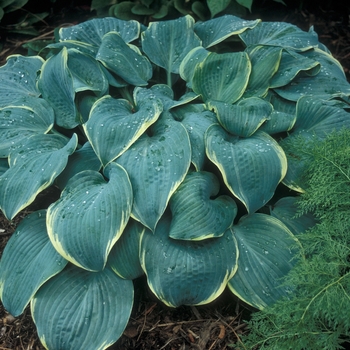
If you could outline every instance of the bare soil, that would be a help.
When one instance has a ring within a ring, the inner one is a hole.
[[[247,330],[245,322],[252,311],[235,299],[227,289],[219,299],[209,305],[198,307],[182,307],[175,309],[168,308],[159,302],[147,288],[145,278],[141,278],[135,281],[135,300],[134,307],[130,321],[121,338],[109,349],[118,350],[131,349],[198,350],[203,349],[218,350],[229,349],[230,344],[234,344],[240,348],[240,338]],[[327,46],[335,57],[340,61],[349,81],[350,75],[350,39],[349,6],[342,8],[335,8],[329,1],[327,6],[310,4],[305,8],[286,7],[263,1],[261,7],[253,10],[252,18],[260,18],[264,20],[283,21],[297,25],[304,30],[308,30],[312,24],[319,35],[319,40]],[[31,40],[44,39],[53,39],[54,29],[60,25],[72,25],[86,20],[94,15],[89,10],[89,5],[71,3],[69,7],[60,9],[41,22],[38,27],[39,35],[34,38],[16,34],[6,34],[1,37],[3,49],[0,53],[0,65],[4,64],[8,55],[17,53],[26,54],[26,50],[21,46]],[[31,349],[40,350],[44,349],[38,339],[35,327],[32,321],[29,308],[20,316],[16,318],[6,312],[0,303],[0,350],[27,350]],[[55,189],[49,189],[40,195],[30,207],[18,214],[14,220],[9,221],[0,213],[0,255],[19,222],[30,212],[47,207],[57,196]]]

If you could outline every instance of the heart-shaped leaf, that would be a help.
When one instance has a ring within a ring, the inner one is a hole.
[[[90,272],[79,268],[73,265],[68,265],[62,272],[52,278],[39,289],[31,303],[32,315],[41,341],[45,348],[66,350],[73,349],[105,349],[115,342],[122,335],[131,314],[134,293],[132,281],[121,279],[111,269],[107,268],[99,272]]]
[[[98,271],[103,269],[106,263],[109,252],[122,233],[130,216],[133,198],[131,185],[126,171],[117,164],[113,163],[104,169],[104,173],[109,179],[108,183],[100,173],[88,170],[79,173],[70,180],[61,195],[60,199],[48,208],[47,221],[48,234],[52,243],[58,252],[69,261],[78,266],[91,271]]]
[[[105,165],[112,161],[124,152],[142,135],[149,126],[157,120],[162,110],[162,105],[160,100],[153,97],[148,99],[140,100],[136,100],[136,112],[133,111],[133,107],[128,101],[121,99],[115,99],[109,96],[105,96],[96,102],[91,109],[89,119],[84,125],[84,129],[90,142],[101,162]]]
[[[125,42],[119,34],[115,32],[110,32],[103,37],[101,45],[97,53],[96,58],[98,60],[107,68],[131,85],[140,86],[148,85],[148,81],[152,76],[152,67],[147,57],[143,56],[137,47],[133,45],[124,43]]]
[[[251,64],[248,55],[243,52],[239,52],[235,53],[223,53],[225,54],[210,53],[203,62],[196,65],[192,83],[192,87],[195,93],[200,94],[205,102],[212,100],[217,100],[229,103],[233,103],[239,99],[243,94],[247,86],[251,69]]]
[[[7,62],[4,66],[0,67],[0,107],[4,107],[9,105],[13,105],[14,101],[20,98],[31,96],[36,97],[40,96],[36,83],[37,77],[37,73],[41,68],[44,62],[42,58],[38,56],[30,57],[26,57],[19,55],[13,55],[8,57]]]
[[[296,258],[300,252],[294,247],[298,245],[298,241],[284,224],[275,218],[264,214],[253,214],[242,218],[237,225],[233,227],[234,236],[237,240],[239,252],[238,263],[238,269],[233,278],[229,280],[228,286],[231,291],[242,300],[256,308],[262,309],[276,302],[277,300],[290,294],[290,288],[286,286],[281,287],[282,280],[288,273],[298,260]]]
[[[46,101],[42,99],[31,97],[27,97],[27,102],[25,106],[22,105],[22,102],[9,106],[0,109],[0,157],[7,157],[24,139],[36,134],[43,134],[49,132],[53,125],[54,121],[54,114],[52,109]]]
[[[155,22],[151,22],[146,30],[141,34],[142,42],[142,49],[153,63],[165,69],[169,73],[179,73],[179,68],[183,59],[193,48],[202,45],[199,39],[193,31],[194,19],[188,15],[171,21]]]
[[[16,317],[22,313],[36,292],[44,282],[61,271],[66,266],[67,262],[54,248],[51,243],[47,234],[46,225],[46,210],[40,210],[29,215],[23,219],[6,245],[0,263],[0,294],[1,300],[6,310]]]
[[[207,172],[190,172],[186,177],[179,187],[172,196],[169,203],[172,214],[172,218],[169,236],[174,239],[189,240],[200,240],[209,238],[222,236],[227,229],[231,226],[237,213],[237,205],[231,197],[222,195],[217,197],[220,187],[219,182],[214,174]]]
[[[284,197],[279,200],[271,207],[270,211],[271,215],[275,217],[284,223],[293,234],[296,235],[303,233],[307,230],[312,227],[316,224],[316,220],[315,216],[311,213],[307,213],[302,215],[298,215],[298,197]]]
[[[73,40],[79,42],[85,42],[97,47],[101,46],[102,39],[104,35],[110,32],[118,32],[125,42],[131,42],[139,37],[140,29],[140,23],[134,20],[126,21],[111,17],[106,17],[104,18],[97,18],[81,23],[77,25],[65,28],[60,28],[59,33],[60,41]]]
[[[104,95],[108,90],[108,80],[101,68],[101,66],[94,58],[89,55],[83,53],[76,49],[68,49],[68,56],[67,65],[73,79],[73,88],[75,92],[77,92],[89,90],[94,92],[98,95]]]
[[[77,138],[76,133],[67,143],[67,139],[58,135],[53,135],[44,134],[40,135],[35,135],[26,140],[14,151],[10,154],[9,161],[10,168],[0,177],[0,207],[7,218],[11,219],[21,210],[33,202],[38,193],[51,185],[56,177],[62,172],[66,165],[68,160],[68,156],[74,152],[77,146]]]
[[[151,130],[152,136],[145,134],[140,137],[130,148],[119,157],[116,161],[124,167],[128,173],[132,185],[134,196],[134,200],[132,216],[153,231],[165,210],[171,196],[176,189],[183,180],[189,168],[191,159],[191,148],[188,135],[184,127],[181,123],[176,121],[167,113],[163,113],[160,119],[152,126]]]
[[[228,135],[219,125],[211,125],[207,131],[205,139],[208,158],[218,167],[223,177],[225,183],[233,194],[244,204],[249,213],[253,213],[264,205],[272,198],[277,186],[286,173],[287,167],[287,162],[286,157],[282,149],[274,139],[264,132],[258,131],[249,138],[240,138]]]
[[[235,135],[243,137],[248,137],[254,134],[257,130],[269,117],[273,109],[271,104],[266,101],[256,97],[250,97],[252,98],[243,99],[235,104],[231,104],[218,101],[212,101],[208,103],[208,107],[214,110],[221,125],[229,132]]]
[[[235,35],[239,34],[247,30],[255,27],[261,20],[244,20],[238,17],[231,15],[225,15],[217,18],[206,21],[201,22],[197,22],[194,27],[194,31],[199,37],[202,41],[203,47],[208,48],[217,44],[223,41],[229,37]],[[216,6],[219,1],[215,0]],[[214,1],[211,1],[212,4]]]
[[[74,104],[75,93],[73,83],[73,78],[67,64],[68,56],[68,52],[66,48],[63,48],[58,54],[51,57],[43,64],[38,82],[38,87],[44,99],[47,100],[55,112],[55,122],[60,126],[64,128],[71,129],[80,124],[76,109],[75,102]]]
[[[142,235],[140,253],[141,264],[147,276],[148,285],[156,296],[165,304],[172,307],[183,305],[196,305],[208,303],[220,295],[224,289],[228,280],[232,277],[236,269],[237,253],[236,242],[230,230],[226,231],[222,237],[193,242],[189,241],[175,240],[169,237],[170,223],[170,217],[164,216],[160,221],[154,233],[147,231]]]
[[[244,95],[245,98],[250,97],[265,97],[271,84],[271,80],[274,76],[279,67],[283,49],[279,47],[258,45],[256,46],[251,46],[246,49],[247,54],[248,53],[252,66],[252,70],[249,79],[248,85]]]
[[[180,121],[185,127],[188,133],[190,139],[191,147],[191,160],[197,171],[202,170],[204,166],[206,158],[206,154],[204,138],[205,131],[207,130],[210,125],[217,123],[216,115],[213,112],[206,110],[205,106],[201,104],[189,104],[176,109],[171,111],[171,112],[175,119]]]
[[[130,219],[120,238],[118,240],[113,247],[109,255],[107,265],[111,267],[113,271],[121,277],[125,279],[135,279],[143,275],[144,273],[140,263],[139,257],[140,243],[141,236],[145,230],[145,227],[140,223],[134,220]]]
[[[285,22],[260,22],[249,31],[245,31],[239,34],[240,38],[242,39],[246,46],[262,44],[262,45],[279,46],[287,49],[292,49],[296,51],[305,51],[318,47],[318,38],[316,33],[311,29],[307,33],[296,26]]]

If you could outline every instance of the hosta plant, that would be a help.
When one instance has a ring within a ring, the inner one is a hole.
[[[290,24],[242,20],[233,16],[225,16],[205,22],[195,22],[192,17],[186,16],[176,20],[150,23],[147,28],[134,21],[124,21],[113,18],[96,19],[59,31],[59,42],[47,46],[40,57],[10,56],[0,71],[0,208],[9,220],[26,207],[48,186],[57,186],[62,195],[45,210],[35,211],[23,220],[5,248],[0,264],[0,295],[5,308],[16,317],[29,304],[42,343],[49,349],[104,349],[119,338],[128,322],[133,302],[133,279],[145,274],[150,288],[161,301],[171,307],[209,303],[220,295],[226,286],[239,298],[259,310],[292,293],[293,286],[280,286],[280,282],[300,257],[298,235],[315,223],[308,212],[296,220],[295,193],[303,191],[303,181],[299,178],[305,164],[303,157],[293,149],[294,140],[324,139],[331,130],[349,126],[348,101],[350,87],[339,64],[319,41],[314,31],[305,32]]]

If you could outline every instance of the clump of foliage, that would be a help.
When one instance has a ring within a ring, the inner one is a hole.
[[[287,283],[296,286],[292,297],[282,300],[260,312],[254,314],[250,323],[250,332],[246,339],[245,345],[250,349],[256,348],[263,349],[344,349],[345,343],[350,344],[350,207],[350,132],[348,128],[337,133],[332,133],[322,142],[317,140],[307,144],[300,139],[294,146],[304,158],[308,158],[308,166],[303,178],[307,185],[299,203],[300,213],[312,211],[319,220],[317,225],[298,237],[303,247],[306,259],[301,259],[286,279]]]
[[[11,219],[34,200],[38,193],[53,185],[61,189],[61,197],[45,210],[36,211],[24,219],[7,244],[0,263],[0,295],[5,308],[15,316],[21,314],[29,302],[41,341],[48,349],[104,349],[117,340],[128,322],[133,302],[133,279],[145,274],[150,288],[160,300],[171,307],[209,303],[220,295],[226,286],[238,297],[259,310],[291,293],[291,286],[281,286],[280,282],[296,263],[300,248],[297,236],[315,223],[308,213],[295,220],[295,198],[287,197],[281,192],[282,182],[291,189],[302,191],[303,184],[297,180],[304,164],[291,145],[294,138],[323,138],[332,130],[350,126],[347,100],[350,88],[340,65],[319,41],[314,31],[305,32],[287,23],[265,23],[228,16],[196,23],[190,15],[175,20],[150,23],[147,28],[135,21],[125,21],[114,18],[96,19],[59,31],[59,42],[47,46],[40,56],[10,56],[0,72],[0,207],[6,217]]]
[[[95,10],[99,16],[103,16],[107,15],[116,17],[125,20],[130,20],[132,19],[148,23],[149,18],[156,20],[166,20],[176,18],[182,15],[191,15],[201,20],[207,20],[216,16],[216,15],[231,14],[241,17],[245,15],[247,10],[251,11],[253,0],[177,0],[173,1],[163,0],[136,0],[130,1],[108,0],[104,1],[96,0],[92,0],[91,6],[91,10]],[[279,2],[284,4],[283,0],[273,0]]]

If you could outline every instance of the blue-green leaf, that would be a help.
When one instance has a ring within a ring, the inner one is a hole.
[[[136,99],[136,110],[132,111],[134,107],[126,100],[122,99],[115,99],[110,96],[105,96],[96,102],[91,109],[89,120],[84,125],[84,129],[89,140],[95,152],[103,164],[105,165],[114,160],[129,148],[145,131],[149,126],[157,120],[162,110],[162,105],[159,99],[155,98],[141,99]]]
[[[67,139],[58,135],[49,135],[44,134],[31,136],[28,140],[23,141],[22,145],[10,154],[9,161],[10,168],[0,177],[0,207],[7,218],[11,219],[21,210],[33,202],[38,193],[51,185],[56,177],[62,172],[66,165],[68,160],[68,156],[74,152],[77,146],[77,138],[76,133],[67,143]]]
[[[59,32],[60,41],[75,40],[73,41],[89,43],[94,46],[99,47],[102,41],[104,35],[110,32],[118,32],[125,42],[131,42],[139,37],[140,29],[140,23],[134,20],[126,21],[111,17],[104,18],[98,18],[90,20],[74,26],[60,29]]]
[[[284,22],[259,22],[253,29],[245,31],[239,34],[240,38],[242,39],[246,46],[262,44],[262,45],[279,46],[288,49],[292,49],[298,51],[306,51],[318,46],[318,38],[316,33],[312,30],[306,32],[294,25]]]
[[[301,137],[307,145],[308,141],[317,138],[321,140],[325,138],[331,131],[338,130],[349,125],[349,112],[338,106],[336,102],[324,100],[310,96],[304,96],[298,100],[296,112],[296,121],[292,133],[286,138],[280,142],[287,156],[288,162],[288,170],[284,179],[283,183],[290,188],[297,191],[302,192],[305,185],[302,181],[301,176],[306,169],[307,163],[304,155],[295,154],[293,150],[293,142],[300,142]]]
[[[271,215],[275,217],[285,224],[292,233],[296,235],[303,233],[307,230],[312,227],[316,224],[316,220],[315,216],[311,213],[307,213],[302,215],[298,215],[298,203],[297,205],[298,197],[283,197],[270,207],[270,211]]]
[[[139,257],[140,243],[141,236],[145,230],[144,226],[138,222],[132,219],[130,219],[120,238],[118,240],[113,247],[109,255],[107,263],[116,274],[125,279],[135,279],[143,275],[144,273],[140,263]]]
[[[43,134],[49,132],[54,123],[54,114],[52,109],[45,100],[33,97],[27,97],[26,105],[23,105],[23,101],[18,103],[14,102],[14,104],[0,109],[0,157],[7,157],[24,139],[37,134]]]
[[[175,20],[159,22],[151,22],[146,30],[142,34],[142,49],[152,62],[163,68],[170,73],[179,73],[179,68],[183,59],[192,49],[201,45],[199,38],[195,34],[193,30],[194,20],[191,16],[188,15]]]
[[[226,130],[232,134],[243,137],[248,137],[254,134],[258,129],[269,117],[273,109],[271,104],[257,97],[250,97],[252,98],[243,99],[235,104],[231,104],[218,101],[212,101],[208,103],[208,107],[214,110],[220,123]]]
[[[206,110],[205,106],[201,104],[189,104],[173,110],[171,112],[175,119],[180,121],[185,127],[188,133],[191,145],[191,161],[195,167],[197,171],[202,170],[204,166],[206,158],[206,154],[204,138],[205,131],[207,130],[210,125],[217,123],[216,115],[213,112]]]
[[[284,86],[290,83],[299,73],[303,71],[309,76],[313,76],[317,75],[320,71],[320,64],[318,61],[309,58],[304,55],[298,53],[291,50],[283,50],[278,70],[271,80],[270,84],[271,88],[275,88]]]
[[[76,49],[68,49],[68,58],[67,65],[73,79],[73,88],[75,92],[77,92],[89,90],[94,92],[98,95],[104,95],[108,90],[108,80],[101,68],[99,63],[92,57],[88,55],[83,53]]]
[[[260,45],[255,46],[249,46],[246,50],[249,56],[252,66],[252,70],[249,79],[248,85],[243,97],[265,97],[271,85],[271,81],[279,67],[282,53],[283,49],[279,47]]]
[[[301,97],[305,95],[310,95],[317,96],[320,98],[328,99],[344,95],[346,96],[350,96],[350,85],[346,78],[343,68],[337,60],[329,54],[319,49],[315,49],[303,53],[303,56],[320,63],[321,67],[319,73],[315,76],[308,74],[301,74],[289,84],[280,88],[274,89],[274,91],[284,98],[292,101],[296,101]]]
[[[140,86],[148,85],[148,81],[152,76],[152,67],[147,57],[143,56],[137,47],[133,45],[124,43],[125,42],[119,34],[115,32],[110,32],[103,37],[101,45],[97,53],[96,58],[98,60],[107,68],[131,85]]]
[[[55,112],[55,122],[60,126],[69,129],[71,129],[80,124],[77,114],[76,107],[74,101],[75,95],[73,83],[73,78],[67,64],[68,52],[66,48],[63,48],[61,52],[56,55],[51,57],[43,64],[38,82],[38,86],[43,98],[47,100]]]
[[[242,300],[256,308],[261,309],[271,305],[279,299],[290,294],[290,288],[286,286],[281,286],[282,280],[288,273],[297,261],[298,250],[294,247],[298,244],[297,240],[285,225],[280,221],[273,217],[263,214],[253,214],[242,218],[237,225],[233,227],[234,236],[237,240],[239,252],[238,265],[238,269],[233,278],[229,280],[228,286],[231,291]]]
[[[16,317],[22,313],[40,286],[53,276],[60,272],[66,266],[67,261],[56,252],[49,239],[46,229],[46,210],[40,210],[29,215],[23,219],[9,240],[4,250],[0,263],[0,296],[3,304],[7,311]]]
[[[160,218],[164,212],[171,196],[176,189],[183,180],[189,168],[191,159],[191,149],[188,135],[184,127],[181,123],[176,121],[168,114],[163,113],[160,119],[151,128],[151,136],[144,134],[125,152],[116,160],[120,164],[125,168],[129,175],[133,190],[134,196],[134,203],[132,212],[132,216],[150,229],[154,230]]]
[[[169,235],[172,239],[191,240],[200,240],[209,238],[222,236],[227,229],[231,226],[237,213],[237,205],[231,197],[223,195],[217,197],[220,187],[218,179],[214,174],[207,172],[190,172],[186,177],[171,198],[169,203],[172,214],[172,218]]]
[[[208,128],[205,137],[207,156],[219,169],[223,177],[225,183],[233,194],[244,204],[249,213],[253,213],[264,205],[272,198],[277,186],[286,173],[287,167],[287,162],[286,157],[282,149],[274,139],[264,132],[258,131],[249,138],[241,138],[229,135],[218,125],[213,125]]]
[[[232,0],[207,0],[207,4],[211,14],[212,19],[216,14],[217,14],[222,11],[228,6],[231,1]]]
[[[38,56],[30,57],[26,57],[19,55],[12,55],[7,58],[7,62],[4,66],[0,67],[0,107],[4,107],[8,105],[13,105],[14,101],[20,98],[30,96],[37,97],[41,95],[36,85],[37,73],[41,68],[44,62],[42,58]]]
[[[199,37],[202,41],[203,47],[208,48],[217,44],[223,41],[229,37],[235,35],[239,34],[247,30],[255,27],[261,20],[244,20],[238,17],[231,15],[225,15],[220,17],[206,21],[201,22],[197,22],[194,27],[194,31]]]
[[[141,240],[140,258],[142,266],[146,273],[148,284],[155,295],[165,304],[172,307],[183,305],[195,305],[208,303],[220,295],[224,289],[228,280],[232,277],[237,267],[237,249],[236,242],[230,230],[227,230],[223,236],[194,242],[173,239],[169,237],[170,223],[170,217],[164,216],[160,221],[154,233],[145,230]]]
[[[68,182],[70,178],[71,178],[76,174],[82,171],[87,170],[99,171],[101,169],[102,165],[100,161],[93,150],[90,143],[86,142],[82,147],[69,156],[68,161],[66,168],[62,171],[56,179],[55,184],[62,190],[64,189]]]
[[[194,92],[201,95],[204,101],[216,100],[229,103],[233,103],[239,99],[243,94],[247,86],[251,69],[251,64],[248,55],[243,52],[239,52],[235,53],[223,53],[225,54],[210,53],[203,62],[200,63],[196,66],[192,82],[192,87]]]
[[[121,336],[128,322],[132,309],[134,292],[132,281],[120,279],[111,269],[107,268],[99,272],[90,272],[69,264],[62,272],[52,278],[39,289],[31,303],[32,316],[36,325],[39,337],[45,348],[65,350],[78,349],[87,349],[102,350],[107,348]]]
[[[103,269],[106,263],[109,252],[122,233],[130,216],[133,198],[131,185],[126,171],[120,166],[114,163],[105,168],[104,173],[109,179],[108,183],[100,173],[88,170],[79,173],[70,180],[61,195],[60,199],[48,208],[47,221],[48,234],[52,243],[58,252],[69,261],[78,266],[91,271],[98,271]]]

